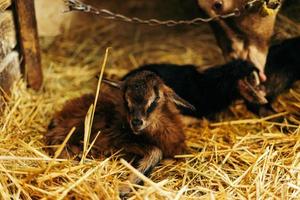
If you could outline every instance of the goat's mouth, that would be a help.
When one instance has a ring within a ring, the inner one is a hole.
[[[266,93],[264,88],[261,84],[260,79],[260,77],[256,71],[254,71],[248,76],[238,81],[238,88],[240,93],[242,97],[246,99],[248,102],[258,104],[264,104],[268,103],[268,100],[266,98]]]
[[[131,126],[132,131],[135,135],[139,135],[142,134],[142,133],[145,128],[144,126],[135,127]]]

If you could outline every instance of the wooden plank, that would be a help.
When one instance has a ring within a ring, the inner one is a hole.
[[[0,66],[0,93],[2,96],[4,91],[7,94],[11,93],[10,92],[11,87],[16,80],[20,78],[20,72],[19,55],[16,51],[12,51],[14,52],[11,52],[1,61]]]
[[[22,58],[24,59],[22,65],[25,68],[24,73],[27,80],[29,86],[36,90],[37,90],[41,87],[43,78],[42,76],[40,48],[39,43],[37,29],[37,24],[35,16],[34,0],[14,0],[15,9],[16,13],[15,14],[17,23],[16,23],[18,34],[17,32],[19,44],[21,48]]]
[[[0,11],[3,11],[7,9],[11,4],[11,0],[0,0]]]
[[[0,60],[4,58],[5,56],[6,55],[14,49],[17,43],[16,38],[16,34],[15,29],[13,16],[12,11],[6,11],[2,13],[0,13]]]

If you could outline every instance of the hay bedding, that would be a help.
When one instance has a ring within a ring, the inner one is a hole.
[[[84,27],[80,30],[55,38],[54,42],[45,37],[42,42],[44,48],[43,61],[45,80],[42,91],[38,92],[27,89],[23,81],[17,82],[3,115],[0,119],[0,199],[118,199],[118,187],[126,178],[130,170],[126,163],[118,161],[119,154],[105,159],[87,159],[82,164],[76,161],[50,158],[43,148],[45,147],[42,138],[55,111],[60,110],[66,100],[94,91],[97,84],[95,76],[99,72],[100,54],[107,46],[114,45],[107,66],[106,75],[110,77],[119,77],[130,69],[146,62],[163,62],[208,64],[219,58],[220,51],[213,44],[214,40],[206,27],[193,31],[187,31],[182,37],[182,30],[171,29],[172,34],[161,44],[166,35],[153,34],[151,41],[146,42],[139,38],[138,30],[134,38],[124,35],[111,34],[117,28],[117,24],[104,26]],[[276,104],[279,114],[260,119],[248,112],[241,103],[235,104],[227,111],[218,115],[219,123],[203,119],[186,126],[185,130],[189,149],[189,154],[178,156],[179,160],[167,160],[155,169],[150,178],[145,180],[145,186],[135,186],[132,199],[298,199],[300,195],[300,134],[299,130],[300,118],[300,85],[296,84],[294,88],[277,100]],[[192,38],[199,37],[196,41],[192,39],[183,40],[182,38]],[[279,118],[284,118],[283,122],[273,121]],[[200,37],[197,32],[203,32]],[[85,33],[88,37],[82,37]]]

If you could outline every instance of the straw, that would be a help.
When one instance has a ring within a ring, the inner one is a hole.
[[[93,158],[86,156],[101,133],[96,134],[91,142],[89,138],[96,103],[101,94],[101,84],[102,75],[117,80],[130,70],[144,63],[170,62],[180,64],[192,63],[206,66],[223,62],[222,57],[208,26],[166,29],[146,28],[139,26],[100,22],[102,23],[85,25],[55,38],[50,45],[46,38],[42,38],[44,83],[41,92],[36,92],[28,88],[23,80],[16,83],[0,119],[0,199],[56,199],[118,199],[120,185],[127,183],[132,189],[129,199],[181,199],[185,200],[206,199],[299,199],[300,189],[300,84],[296,83],[291,90],[287,91],[276,100],[273,106],[279,113],[270,116],[259,118],[248,111],[243,103],[237,101],[228,109],[216,116],[216,120],[202,119],[194,120],[184,126],[188,148],[184,155],[179,155],[174,159],[164,159],[149,176],[144,176],[122,159],[121,152],[116,152],[109,157]],[[88,114],[83,156],[81,162],[70,159],[57,158],[74,130],[70,132],[63,143],[56,146],[57,150],[54,159],[50,157],[43,137],[54,114],[62,109],[65,102],[85,94],[94,94],[98,95]],[[289,37],[300,33],[294,21],[282,17],[276,29],[284,36]],[[134,173],[144,181],[145,185],[134,185],[126,181],[130,173]],[[99,68],[99,59],[102,54],[104,58]],[[109,59],[107,46],[112,46],[114,50],[109,50]],[[100,73],[99,81],[94,77]]]

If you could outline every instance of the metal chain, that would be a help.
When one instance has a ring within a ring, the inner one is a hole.
[[[179,21],[171,20],[163,20],[165,21],[154,19],[142,19],[135,17],[128,17],[121,14],[118,14],[110,11],[106,9],[98,9],[90,5],[84,3],[77,0],[65,0],[66,5],[68,9],[65,12],[77,11],[95,14],[98,15],[103,18],[107,19],[116,20],[132,23],[147,24],[152,26],[157,25],[173,26],[180,25],[198,25],[204,22],[209,22],[218,19],[223,19],[227,18],[240,16],[243,10],[247,10],[252,8],[253,7],[258,3],[263,5],[265,3],[270,0],[252,0],[247,3],[246,4],[243,8],[237,8],[233,10],[234,11],[227,14],[214,16],[215,17],[204,18],[200,18],[200,17],[192,19],[193,20],[177,20]]]

